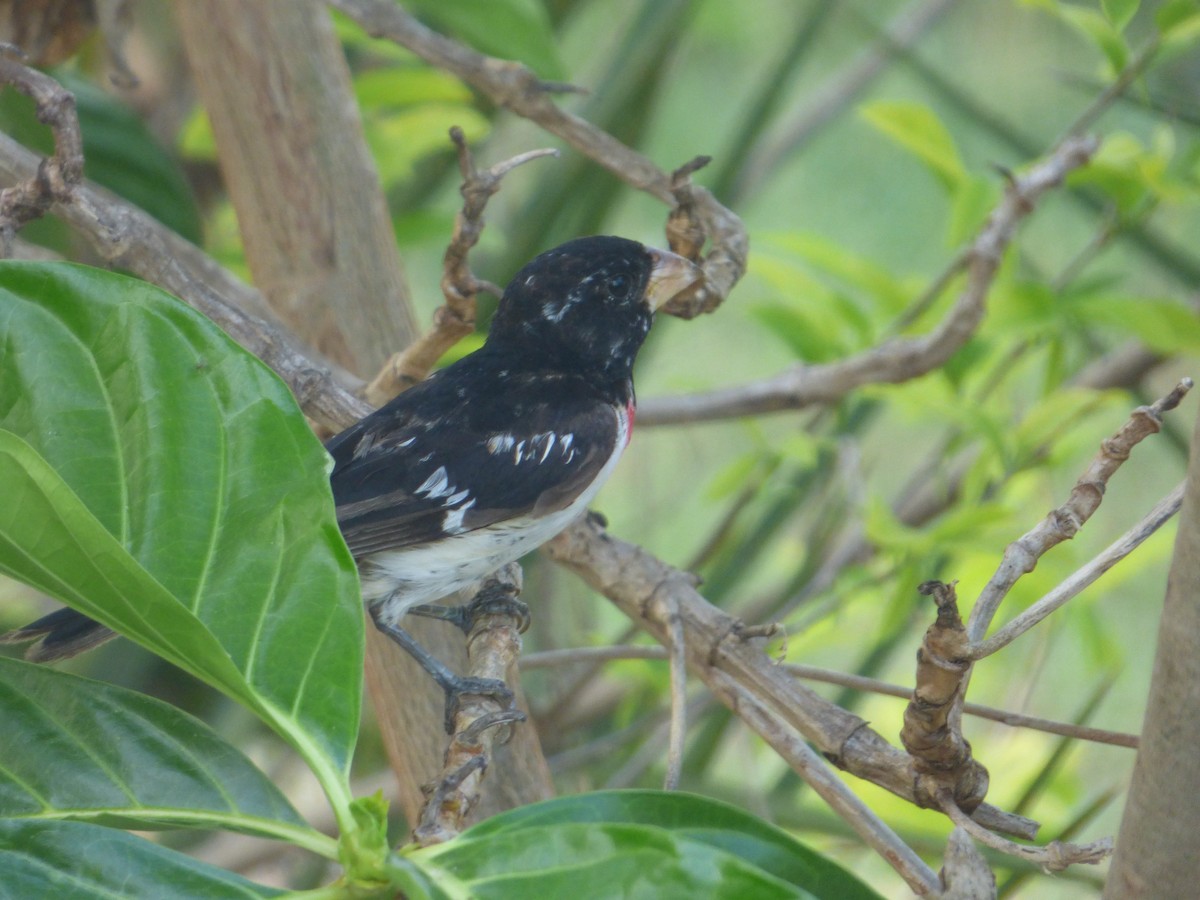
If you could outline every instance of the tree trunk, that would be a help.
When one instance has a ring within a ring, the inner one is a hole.
[[[1149,696],[1139,752],[1104,895],[1109,900],[1193,898],[1200,894],[1200,665],[1200,417],[1192,441],[1187,480],[1162,616]]]

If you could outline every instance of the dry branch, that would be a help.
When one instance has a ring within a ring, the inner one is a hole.
[[[389,0],[331,0],[331,4],[359,23],[371,35],[391,39],[432,64],[454,74],[496,103],[559,137],[633,187],[646,192],[672,206],[679,202],[672,176],[595,125],[556,106],[551,97],[562,92],[539,80],[531,70],[518,63],[484,56],[429,29]],[[695,217],[712,245],[700,264],[705,274],[704,286],[690,294],[688,307],[672,304],[671,313],[686,317],[715,309],[745,272],[748,244],[745,229],[740,219],[699,186],[689,186],[690,200],[694,203]]]
[[[1068,173],[1086,164],[1099,146],[1095,137],[1070,138],[1026,172],[1009,180],[1003,197],[966,252],[967,283],[948,314],[931,333],[922,336],[890,339],[856,356],[826,364],[797,366],[773,377],[745,385],[689,396],[651,398],[639,405],[639,423],[674,424],[760,414],[835,402],[850,391],[866,384],[903,382],[921,376],[941,366],[970,339],[983,319],[987,295],[1006,248],[1011,243],[1020,222],[1032,212],[1041,196],[1061,183]]]
[[[947,792],[941,796],[941,808],[953,822],[981,844],[990,848],[1035,864],[1049,872],[1057,872],[1075,864],[1097,864],[1113,852],[1113,842],[1111,837],[1080,845],[1066,842],[1054,841],[1043,847],[1023,845],[1003,838],[980,826],[956,806],[951,795]]]
[[[12,242],[17,231],[30,221],[42,217],[56,200],[68,196],[82,180],[83,162],[82,138],[75,109],[75,98],[52,78],[8,57],[0,49],[0,84],[7,84],[31,98],[35,103],[38,119],[49,127],[53,136],[54,152],[50,157],[42,159],[35,171],[0,192],[0,254],[6,259],[12,255]]]
[[[503,291],[495,285],[477,278],[467,266],[467,254],[478,241],[484,226],[483,212],[490,197],[499,190],[503,176],[517,166],[534,159],[558,153],[552,149],[528,151],[482,171],[477,170],[461,129],[456,126],[450,130],[450,136],[457,149],[459,166],[463,179],[460,190],[465,202],[456,216],[453,234],[444,256],[441,286],[446,303],[434,313],[434,327],[387,361],[365,390],[365,396],[372,404],[381,405],[412,385],[424,379],[443,354],[474,330],[477,292],[485,291],[499,297]]]
[[[971,645],[968,651],[971,659],[978,660],[997,652],[1023,634],[1093,583],[1138,547],[1180,510],[1185,485],[1181,483],[1137,523],[1119,539],[994,633],[991,637]]]
[[[728,703],[736,712],[742,697],[767,704],[836,765],[923,807],[937,806],[934,796],[923,791],[910,757],[887,742],[861,719],[797,683],[759,647],[743,640],[741,623],[712,606],[695,589],[690,576],[666,565],[638,547],[606,534],[596,522],[585,518],[547,545],[549,555],[584,579],[661,642],[667,641],[670,615],[668,598],[676,604],[684,632],[690,671],[712,688],[719,675],[733,679],[740,691]],[[982,804],[979,813],[989,827],[1025,837],[1031,836],[1030,822]]]
[[[446,750],[442,770],[429,793],[429,797],[414,835],[416,842],[424,846],[449,841],[464,829],[471,811],[479,801],[482,780],[491,760],[495,746],[506,741],[514,716],[492,697],[469,696],[459,707],[454,720],[453,734]],[[467,639],[471,677],[507,681],[515,666],[521,650],[520,622],[512,615],[490,611],[475,620]],[[479,590],[496,592],[515,598],[521,591],[522,575],[519,565],[512,563],[500,569],[486,580]]]
[[[937,618],[927,631],[917,654],[917,670],[912,698],[906,708],[900,738],[905,748],[913,757],[917,771],[925,782],[925,790],[933,790],[931,784],[941,785],[935,792],[953,797],[955,805],[967,812],[973,811],[986,795],[989,783],[987,770],[972,757],[970,745],[950,721],[953,704],[960,697],[969,663],[965,655],[968,644],[963,623],[958,610],[954,585],[940,582],[927,582],[919,587],[920,593],[933,597],[937,607]]]
[[[1149,406],[1137,407],[1127,422],[1111,437],[1102,442],[1100,450],[1076,483],[1065,503],[1053,510],[1034,528],[1008,546],[1001,563],[973,606],[966,632],[973,643],[981,640],[1001,603],[1020,577],[1033,570],[1040,558],[1054,546],[1073,537],[1100,505],[1109,479],[1126,460],[1137,443],[1160,430],[1163,413],[1176,407],[1192,386],[1192,379],[1185,378],[1167,395]]]
[[[962,708],[965,714],[1011,726],[1043,732],[1085,741],[1133,749],[1138,747],[1138,735],[1045,719],[974,703],[966,702]],[[630,659],[666,660],[669,652],[662,646],[617,644],[605,646],[571,647],[525,654],[520,660],[521,671]],[[799,663],[782,663],[781,668],[800,679],[845,687],[849,689],[909,700],[913,689],[863,676]]]

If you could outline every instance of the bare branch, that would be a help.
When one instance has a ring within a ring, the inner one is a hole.
[[[1085,741],[1133,749],[1138,749],[1138,735],[1056,721],[967,702],[962,710],[966,714],[1014,727],[1029,729]],[[544,651],[524,655],[519,662],[522,671],[563,666],[630,659],[667,660],[668,652],[665,647],[619,644],[605,646],[575,647]],[[850,689],[908,700],[912,695],[912,689],[869,677],[799,663],[782,663],[781,668],[798,678],[845,687]]]
[[[967,284],[950,311],[934,331],[919,337],[893,338],[853,357],[826,364],[797,366],[773,377],[749,384],[690,396],[651,398],[639,404],[639,423],[662,424],[703,421],[802,408],[810,405],[833,403],[853,389],[872,383],[899,383],[921,376],[944,364],[974,334],[983,318],[987,295],[1006,248],[1011,243],[1019,223],[1032,212],[1041,196],[1061,183],[1068,173],[1086,164],[1099,146],[1096,138],[1070,138],[1024,174],[1009,180],[1004,196],[966,252]]]
[[[671,176],[597,126],[554,105],[551,90],[528,68],[516,62],[487,57],[430,30],[390,0],[331,0],[331,4],[359,23],[368,33],[395,41],[432,64],[454,74],[496,103],[559,137],[633,187],[646,192],[672,206],[677,202]],[[712,244],[702,263],[706,284],[690,294],[688,310],[673,304],[672,313],[685,316],[715,309],[745,272],[748,247],[745,229],[740,219],[717,201],[702,187],[690,186],[697,217]]]
[[[37,164],[36,170],[0,192],[0,256],[7,258],[12,255],[12,242],[17,231],[29,222],[43,216],[55,201],[69,196],[82,180],[83,160],[82,138],[75,109],[75,98],[52,78],[20,63],[0,51],[0,84],[8,84],[35,101],[38,120],[50,128],[54,142],[54,154]]]
[[[668,618],[670,678],[670,696],[671,710],[666,773],[664,779],[664,790],[677,790],[680,784],[683,762],[683,746],[687,728],[687,678],[685,636],[677,605]],[[674,601],[667,601],[674,606]]]
[[[1027,861],[1039,866],[1049,872],[1059,872],[1074,864],[1097,864],[1113,852],[1113,841],[1110,836],[1084,845],[1055,841],[1043,847],[1028,846],[1004,839],[982,827],[954,805],[953,801],[948,792],[940,798],[942,811],[959,827],[984,846]]]
[[[973,643],[981,640],[1002,601],[1021,576],[1033,570],[1041,556],[1058,543],[1072,538],[1100,505],[1108,480],[1127,459],[1133,447],[1146,437],[1160,430],[1163,413],[1176,407],[1192,386],[1192,380],[1186,377],[1167,395],[1150,406],[1138,407],[1120,430],[1102,443],[1100,451],[1076,483],[1067,501],[1052,512],[1033,529],[1009,545],[999,567],[973,606],[966,631]]]
[[[668,597],[676,603],[684,630],[689,670],[712,688],[719,674],[727,676],[739,685],[736,702],[731,701],[726,682],[725,701],[740,713],[742,701],[767,703],[838,767],[877,784],[916,804],[929,807],[937,801],[923,790],[909,756],[891,745],[862,720],[799,684],[769,658],[761,648],[742,639],[742,625],[713,606],[697,593],[689,576],[662,563],[638,547],[606,534],[594,520],[582,519],[545,547],[551,558],[571,569],[664,644],[668,638]],[[1031,823],[982,803],[977,814],[992,827],[1027,837]]]
[[[760,697],[747,693],[737,679],[725,672],[716,671],[709,686],[720,700],[732,709],[782,757],[865,841],[882,856],[918,895],[937,894],[939,886],[935,875],[914,852],[847,787],[777,712],[771,709]]]
[[[415,840],[423,846],[445,842],[462,831],[471,811],[479,801],[481,783],[497,743],[505,742],[514,719],[512,711],[504,709],[495,698],[469,695],[456,712],[452,737],[445,753],[442,771],[433,788],[414,834]],[[513,670],[521,648],[520,625],[514,616],[490,611],[476,618],[467,640],[471,677],[504,681]],[[512,563],[497,571],[484,582],[480,592],[491,590],[515,598],[522,586],[522,574],[519,565]]]
[[[1131,553],[1180,510],[1185,484],[1181,483],[1124,535],[1078,570],[988,638],[971,646],[968,653],[971,659],[978,660],[995,653],[1029,630],[1097,580],[1106,572]]]
[[[459,189],[465,202],[456,216],[453,235],[444,256],[444,272],[441,284],[446,303],[434,313],[434,327],[387,361],[364,393],[369,402],[379,406],[414,384],[424,379],[443,354],[475,329],[476,295],[481,290],[499,297],[503,291],[495,285],[476,278],[467,265],[467,254],[478,241],[484,226],[483,212],[490,197],[499,190],[503,176],[517,166],[529,161],[558,153],[554,148],[528,151],[482,171],[477,171],[461,128],[454,126],[449,133],[456,147],[463,181]]]

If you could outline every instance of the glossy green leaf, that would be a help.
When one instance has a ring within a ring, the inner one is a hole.
[[[862,107],[862,116],[878,130],[912,153],[927,166],[949,190],[955,190],[966,177],[966,171],[954,141],[946,127],[929,107],[920,104],[907,102],[875,102]]]
[[[203,317],[153,286],[107,272],[74,265],[7,262],[0,265],[0,478],[7,498],[0,508],[0,569],[91,615],[250,706],[297,747],[343,807],[345,774],[357,733],[361,694],[362,618],[353,563],[337,529],[327,477],[327,457],[282,382]]]
[[[53,898],[57,900],[145,900],[149,898],[203,898],[207,900],[241,900],[280,896],[286,892],[253,883],[222,869],[208,865],[128,833],[85,823],[18,820],[0,820],[0,900],[29,900],[33,898]]]
[[[80,820],[131,828],[184,827],[218,828],[284,839],[333,856],[333,841],[311,829],[272,783],[245,756],[200,721],[167,704],[132,691],[12,659],[0,658],[0,713],[5,727],[0,733],[0,817]]]
[[[435,875],[440,885],[458,884],[477,897],[570,896],[576,900],[593,897],[650,896],[661,898],[815,897],[845,900],[878,896],[849,873],[799,843],[784,832],[732,806],[706,798],[678,792],[609,791],[556,799],[503,813],[468,830],[454,842],[414,852],[408,857]]]

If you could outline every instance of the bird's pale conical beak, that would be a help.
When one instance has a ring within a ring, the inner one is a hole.
[[[657,310],[667,302],[688,288],[701,281],[704,275],[699,267],[683,257],[672,252],[655,248],[647,248],[654,261],[645,297],[653,310]]]

